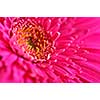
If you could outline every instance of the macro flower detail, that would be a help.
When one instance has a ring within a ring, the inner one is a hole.
[[[0,20],[0,74],[0,82],[22,82],[45,83],[43,82],[50,83],[60,82],[73,83],[96,82],[100,82],[100,28],[100,18],[88,18],[60,17],[1,17]]]
[[[51,40],[51,36],[49,32],[47,32],[43,29],[42,28],[42,27],[38,25],[33,22],[31,21],[33,20],[28,19],[24,20],[26,19],[20,19],[16,22],[13,23],[15,23],[12,28],[12,30],[13,36],[12,36],[14,44],[15,45],[19,46],[20,49],[18,50],[23,49],[23,53],[26,53],[23,56],[26,54],[29,58],[35,62],[40,61],[40,62],[48,60],[50,56],[53,51],[53,41]]]

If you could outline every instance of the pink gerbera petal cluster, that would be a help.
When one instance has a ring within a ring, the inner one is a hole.
[[[1,17],[0,20],[0,82],[33,82],[37,83],[41,82],[41,83],[45,82],[47,83],[64,82],[68,83],[91,82],[100,82],[100,18],[87,18],[61,17]]]

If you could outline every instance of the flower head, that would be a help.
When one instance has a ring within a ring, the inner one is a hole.
[[[12,26],[12,36],[11,38],[13,42],[13,45],[16,45],[17,49],[18,50],[23,52],[23,56],[26,55],[27,55],[27,57],[31,60],[33,60],[33,62],[37,62],[41,61],[39,62],[45,61],[49,59],[54,47],[53,46],[53,42],[52,38],[50,34],[51,33],[47,31],[46,32],[44,28],[37,23],[36,23],[29,18],[24,19],[22,18],[18,18],[17,21],[14,22]]]
[[[99,62],[100,54],[100,41],[99,43],[100,35],[100,18],[84,18],[56,17],[24,17],[19,17],[21,18],[15,17],[11,17],[7,18],[0,18],[0,71],[1,75],[0,76],[0,82],[100,82],[100,60]]]

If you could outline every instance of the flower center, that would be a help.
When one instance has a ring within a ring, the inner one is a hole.
[[[16,22],[15,21],[15,25],[14,23],[12,30],[13,30],[13,33],[16,38],[16,44],[22,49],[24,53],[28,54],[34,62],[41,61],[45,61],[49,59],[51,54],[53,51],[53,41],[51,39],[50,33],[45,31],[41,26],[34,23],[30,21],[26,20],[20,20]]]

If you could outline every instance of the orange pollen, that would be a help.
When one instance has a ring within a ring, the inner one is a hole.
[[[51,54],[52,53],[54,48],[53,47],[53,40],[52,42],[50,34],[43,29],[42,30],[41,26],[34,24],[32,24],[28,22],[25,24],[20,24],[20,23],[14,26],[13,29],[14,35],[15,33],[16,41],[17,45],[23,50],[23,52],[27,54],[32,58],[34,62],[41,61],[45,61],[49,59]]]

